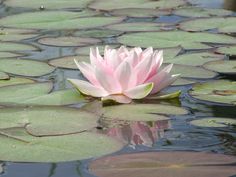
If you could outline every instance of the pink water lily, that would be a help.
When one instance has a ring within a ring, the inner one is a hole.
[[[76,65],[84,76],[88,81],[81,80],[75,79],[68,79],[79,91],[86,95],[89,95],[95,97],[100,97],[104,100],[110,99],[120,103],[130,103],[134,99],[141,99],[145,97],[150,94],[154,94],[173,83],[177,79],[178,75],[171,75],[170,72],[173,64],[171,64],[160,70],[163,60],[163,50],[158,51],[158,50],[153,51],[152,46],[144,50],[143,51],[140,47],[136,47],[130,50],[123,46],[118,49],[112,49],[108,46],[106,46],[104,52],[104,57],[101,56],[97,47],[95,49],[91,48],[90,51],[90,63],[82,62],[78,62],[75,60]]]

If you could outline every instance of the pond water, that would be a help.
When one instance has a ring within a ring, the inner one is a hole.
[[[33,68],[27,67],[19,72],[9,64],[8,68],[4,68],[9,63],[0,63],[0,79],[2,70],[13,78],[18,75],[22,75],[40,82],[45,81],[53,81],[53,87],[52,92],[72,88],[71,84],[66,81],[67,78],[83,78],[78,70],[74,70],[75,67],[71,59],[75,57],[88,58],[88,51],[87,47],[108,44],[116,47],[121,45],[146,47],[152,44],[154,48],[170,48],[177,51],[178,55],[189,55],[193,53],[200,53],[209,52],[201,56],[191,56],[199,59],[199,63],[192,60],[188,63],[183,57],[179,64],[184,66],[177,69],[187,79],[166,90],[169,92],[181,90],[181,94],[179,98],[168,100],[146,100],[137,102],[141,104],[163,104],[169,106],[181,107],[187,110],[187,114],[179,114],[169,108],[168,113],[160,113],[161,115],[171,114],[169,120],[153,121],[110,122],[100,120],[100,125],[91,131],[108,135],[126,144],[123,148],[113,153],[108,151],[108,154],[128,154],[144,152],[169,151],[184,151],[211,152],[236,156],[236,135],[235,122],[230,125],[226,122],[221,123],[222,127],[212,127],[196,126],[190,121],[211,117],[220,117],[236,119],[235,95],[236,91],[235,85],[228,90],[218,92],[231,96],[231,100],[222,100],[218,101],[212,100],[207,101],[198,97],[194,98],[189,93],[193,85],[187,83],[206,82],[225,79],[231,82],[236,80],[236,64],[232,62],[233,68],[229,68],[219,72],[207,73],[209,71],[194,71],[202,67],[204,59],[209,59],[209,55],[217,55],[212,58],[234,61],[236,55],[235,51],[225,52],[216,52],[217,48],[236,44],[232,42],[236,32],[236,24],[223,24],[230,28],[225,33],[222,25],[216,25],[211,22],[200,22],[196,25],[180,23],[189,20],[198,19],[197,15],[203,15],[199,18],[214,18],[214,16],[221,16],[234,17],[231,21],[235,21],[236,4],[235,0],[189,0],[189,3],[170,7],[160,6],[164,9],[153,12],[151,8],[135,11],[130,10],[122,11],[123,7],[118,3],[117,7],[108,3],[94,4],[90,2],[91,12],[84,16],[92,16],[96,13],[107,18],[111,16],[118,16],[123,18],[106,23],[91,25],[97,23],[95,19],[81,25],[89,26],[76,29],[76,22],[61,25],[49,25],[51,19],[44,21],[39,19],[48,17],[40,15],[14,18],[7,21],[7,16],[33,12],[46,12],[52,10],[62,11],[64,3],[61,8],[58,2],[50,5],[47,1],[31,7],[31,3],[9,0],[1,1],[0,12],[0,24],[3,30],[5,27],[29,29],[33,26],[38,30],[22,32],[22,34],[11,32],[0,34],[0,41],[13,41],[17,43],[34,45],[36,50],[29,48],[17,50],[17,46],[1,47],[0,62],[6,59],[2,56],[7,55],[10,61],[9,53],[5,54],[2,52],[10,52],[16,55],[24,55],[16,58],[41,61],[58,67],[51,73],[49,68],[37,65]],[[0,161],[0,177],[90,177],[95,176],[88,169],[94,158],[76,161],[52,163],[32,163]],[[213,37],[217,41],[199,39],[193,36],[188,37],[181,33],[166,38],[168,42],[158,43],[159,39],[155,33],[174,31],[179,27],[183,31],[193,31],[193,33],[201,33],[198,31],[206,31],[213,34],[221,33],[232,37],[232,39],[226,39],[222,37],[222,41],[227,41],[221,43],[221,38]],[[203,10],[186,12],[176,12],[180,7],[192,7],[197,8],[224,9],[228,12],[208,12],[209,10],[201,14]],[[81,8],[77,8],[68,5],[65,10],[79,13],[89,8],[85,5]],[[0,95],[0,102],[4,110],[7,103],[4,99],[4,94]],[[86,103],[82,102],[68,107],[80,108]],[[135,9],[143,8],[143,1],[134,5]],[[115,23],[135,23],[131,25],[111,25]],[[60,38],[57,42],[52,39],[69,35],[69,39]],[[205,124],[215,123],[215,120],[207,120]],[[51,98],[47,98],[37,100],[41,103]],[[90,31],[93,29],[100,29],[99,33]],[[20,36],[24,34],[33,35],[28,37]],[[141,35],[140,39],[136,38],[135,34]],[[17,103],[26,101],[20,98]],[[89,39],[82,41],[81,36]],[[4,34],[8,34],[6,38],[1,38]],[[192,65],[193,69],[189,68],[185,65]],[[32,74],[26,72],[35,72],[36,77]],[[0,112],[1,119],[5,112]],[[23,94],[27,94],[27,90],[23,90]],[[62,13],[61,20],[65,20]],[[80,37],[77,42],[75,36]],[[130,132],[136,135],[131,137]],[[114,8],[121,9],[110,11]],[[70,56],[61,60],[57,59]],[[132,10],[132,2],[129,6]],[[216,24],[219,19],[215,18]],[[2,128],[0,124],[0,134]],[[177,48],[181,45],[182,49]],[[15,116],[18,114],[12,112]]]

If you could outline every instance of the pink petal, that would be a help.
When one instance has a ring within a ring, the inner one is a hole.
[[[78,90],[84,94],[93,96],[94,97],[103,97],[108,95],[108,93],[103,89],[99,87],[93,85],[86,81],[74,79],[68,79],[69,82],[71,82],[71,84],[75,86]]]
[[[141,53],[142,58],[146,58],[148,56],[153,54],[153,49],[154,48],[150,47],[146,49],[142,52],[142,55]]]
[[[133,51],[130,52],[128,57],[125,58],[126,61],[129,62],[130,66],[133,68],[138,64],[139,60],[139,58],[137,52],[133,50]]]
[[[128,97],[124,95],[110,95],[102,98],[103,101],[108,100],[112,100],[118,103],[129,103],[133,100]]]
[[[90,62],[92,66],[98,66],[102,64],[103,63],[103,59],[100,55],[97,46],[96,49],[92,48],[90,48]]]
[[[147,83],[145,84],[139,85],[131,89],[124,91],[124,95],[125,95],[130,98],[135,99],[140,99],[145,97],[152,91],[153,87],[153,83]]]
[[[130,80],[130,76],[132,75],[131,71],[132,72],[130,64],[126,61],[125,61],[121,63],[118,67],[115,72],[115,75],[119,82],[122,88],[122,90],[124,90],[128,89]]]

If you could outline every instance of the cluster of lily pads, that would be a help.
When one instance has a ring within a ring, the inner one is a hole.
[[[0,23],[0,88],[0,160],[7,161],[34,162],[54,162],[86,159],[116,152],[129,144],[142,144],[149,139],[153,144],[152,130],[163,121],[170,121],[170,115],[185,115],[189,112],[184,108],[166,104],[152,104],[148,102],[166,99],[178,98],[181,92],[165,93],[145,98],[144,103],[137,102],[127,105],[116,105],[103,107],[102,103],[81,94],[66,84],[64,75],[62,85],[58,90],[59,76],[69,72],[74,73],[77,68],[74,61],[89,61],[89,48],[97,45],[102,52],[106,44],[116,48],[122,45],[130,47],[139,46],[145,48],[151,46],[156,49],[164,49],[164,65],[173,64],[172,74],[181,74],[181,77],[171,86],[178,86],[193,85],[188,94],[199,102],[221,105],[236,106],[236,43],[236,39],[233,35],[236,31],[236,18],[234,12],[222,9],[211,9],[192,6],[185,0],[161,0],[157,1],[141,0],[122,0],[118,3],[114,0],[80,0],[58,1],[46,0],[41,1],[23,0],[5,0],[1,5],[10,12],[25,11],[2,17]],[[190,166],[195,166],[197,172],[201,166],[203,176],[208,175],[204,169],[212,162],[216,167],[219,161],[219,156],[205,153],[175,152],[148,153],[114,156],[94,161],[90,167],[91,171],[102,177],[114,175],[111,171],[117,171],[118,176],[138,176],[143,174],[132,170],[138,168],[144,170],[147,165],[154,167],[163,175],[170,176],[169,170],[176,174],[176,167],[184,169],[184,173],[188,174]],[[236,124],[235,119],[220,117],[204,117],[190,121],[192,126],[209,127],[228,127]],[[223,164],[235,162],[235,158],[221,155],[221,167],[217,166],[216,176],[233,175],[233,168],[227,166],[228,170],[222,172],[220,168],[227,168]],[[164,16],[177,16],[181,18],[181,22],[171,23],[163,23],[160,18]],[[55,54],[53,58],[48,58],[42,49],[55,51],[60,50],[59,54]],[[173,162],[169,157],[181,157],[186,163]],[[198,154],[202,157],[201,161],[188,161],[195,158]],[[44,61],[37,60],[34,55],[42,55]],[[129,124],[124,128],[120,128],[121,124]],[[151,125],[139,121],[152,122]],[[121,174],[118,170],[126,168]],[[3,169],[0,163],[0,175]],[[155,156],[157,162],[151,161]],[[102,131],[97,130],[102,125]],[[133,157],[138,159],[132,161]],[[65,53],[60,49],[65,49]]]

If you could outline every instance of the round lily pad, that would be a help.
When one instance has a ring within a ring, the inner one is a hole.
[[[173,86],[179,86],[193,84],[197,82],[198,81],[196,81],[189,79],[179,78],[172,84],[170,85]]]
[[[19,54],[10,52],[0,52],[0,58],[10,58],[23,56],[23,54]]]
[[[50,73],[54,71],[55,68],[51,66],[50,66],[46,63],[37,61],[22,59],[1,59],[0,62],[0,71],[4,71],[4,72],[13,74],[18,75],[27,76],[31,76],[35,77],[45,75]]]
[[[0,136],[0,142],[1,140],[0,149],[0,159],[4,161],[25,162],[53,162],[72,161],[86,159],[112,153],[121,149],[123,145],[116,140],[104,135],[87,132],[75,134],[61,136],[57,136],[37,137],[31,136],[22,130],[16,129],[11,130],[4,130],[4,134],[7,136]],[[50,126],[53,127],[53,124]]]
[[[122,32],[115,30],[99,29],[95,29],[91,30],[81,31],[81,30],[74,33],[75,36],[84,37],[100,38],[104,38],[118,36],[122,34],[124,32]]]
[[[1,29],[0,30],[0,40],[3,41],[20,41],[20,40],[32,38],[38,35],[36,32],[37,31],[31,30],[20,29],[8,28],[3,28]]]
[[[102,56],[106,45],[96,45],[98,46],[93,46],[79,47],[75,50],[75,54],[76,53],[80,55],[89,55],[90,51],[90,48],[98,47],[100,53]],[[120,45],[113,44],[108,46],[112,47],[110,48],[116,48]]]
[[[167,48],[163,49],[163,54],[164,62],[173,58],[177,56],[182,50],[182,48],[180,47],[177,47],[173,48]]]
[[[200,66],[207,62],[212,61],[224,59],[224,55],[221,55],[205,52],[201,53],[194,53],[179,55],[175,57],[171,58],[164,58],[164,62],[167,63],[180,64],[185,65],[196,66]]]
[[[115,9],[132,8],[139,8],[158,9],[169,9],[174,8],[185,5],[186,3],[185,1],[181,0],[174,0],[176,1],[166,0],[153,1],[145,0],[120,0],[118,4],[116,0],[105,1],[107,0],[98,0],[100,1],[95,1],[89,5],[90,8],[100,10],[111,10]]]
[[[4,2],[4,4],[8,6],[15,7],[31,8],[38,9],[42,6],[46,9],[58,9],[75,8],[84,8],[88,5],[87,4],[91,2],[91,0],[68,0],[70,1],[62,0],[44,0],[38,1],[24,0],[18,1],[20,0],[9,0]]]
[[[114,16],[125,16],[139,18],[139,17],[143,18],[163,16],[165,15],[169,15],[171,12],[171,11],[155,9],[141,8],[124,8],[120,9],[116,9],[109,12],[111,14]]]
[[[217,177],[227,177],[235,175],[235,165],[228,165],[230,164],[234,164],[236,160],[235,156],[231,156],[220,154],[216,154],[204,152],[175,151],[170,152],[166,151],[161,152],[143,152],[110,156],[104,157],[96,160],[91,163],[89,167],[90,172],[94,174],[99,177],[118,177],[122,176],[137,177],[153,177],[153,173],[157,177],[184,177],[182,176],[190,177],[194,177],[199,176],[204,177],[208,177],[212,176]]]
[[[187,31],[204,31],[209,30],[216,29],[220,32],[225,33],[236,33],[236,18],[234,17],[224,17],[226,18],[221,17],[217,17],[215,18],[209,18],[195,19],[180,23],[180,28]]]
[[[213,102],[217,103],[228,104],[235,104],[236,106],[236,82],[231,81],[227,80],[215,80],[217,81],[213,81],[194,85],[192,89],[192,90],[189,91],[189,94],[193,97],[200,100]]]
[[[38,50],[38,48],[34,47],[36,46],[25,44],[20,43],[6,42],[1,42],[0,45],[0,51],[8,52],[17,51],[27,51]]]
[[[227,118],[219,117],[211,117],[207,118],[197,119],[190,122],[191,126],[192,125],[203,127],[226,127],[234,125],[236,125],[236,119]]]
[[[112,30],[117,30],[127,32],[134,31],[132,32],[147,31],[161,31],[161,30],[166,28],[168,29],[172,27],[168,26],[170,24],[167,24],[163,23],[164,24],[158,23],[153,23],[137,22],[132,22],[130,23],[123,23],[115,24],[105,27]]]
[[[21,127],[26,129],[31,135],[36,136],[49,136],[62,135],[76,133],[91,129],[97,126],[97,120],[99,117],[94,114],[79,110],[80,109],[62,107],[64,108],[56,107],[33,107],[29,108],[8,108],[0,109],[1,118],[0,119],[1,124],[0,129],[4,129],[17,127]],[[53,121],[53,127],[52,123]]]
[[[1,105],[10,104],[20,104],[24,101],[29,99],[32,98],[47,94],[49,92],[50,92],[53,86],[52,83],[48,82],[44,82],[42,83],[24,84],[14,85],[2,87],[0,87],[0,103]]]
[[[178,115],[187,114],[187,110],[184,109],[184,108],[167,105],[157,104],[158,105],[152,104],[135,104],[133,105],[132,104],[128,105],[110,106],[105,107],[100,111],[102,111],[102,115],[104,119],[126,120],[133,121],[150,121],[165,120],[170,119],[167,117],[162,115],[164,114],[169,115],[173,114],[174,115]]]
[[[228,10],[222,9],[217,9],[201,8],[195,7],[191,7],[189,8],[181,8],[174,11],[173,10],[173,14],[181,16],[192,17],[204,17],[221,16],[228,16],[233,14],[233,12]]]
[[[89,62],[89,56],[87,55],[84,56],[82,55],[78,56],[69,56],[58,58],[53,59],[49,61],[49,64],[56,67],[68,69],[78,69],[78,68],[75,63],[74,60],[74,59],[80,62],[82,61]]]
[[[211,47],[202,43],[207,43],[228,44],[234,44],[236,43],[236,39],[233,37],[221,34],[215,34],[199,32],[200,33],[193,33],[181,31],[165,31],[163,32],[147,32],[137,33],[125,34],[120,37],[118,37],[118,42],[119,42],[125,45],[132,46],[140,46],[146,48],[150,46],[154,48],[163,48],[176,47],[180,46],[184,48],[185,49],[202,49],[211,48]],[[208,24],[206,23],[204,22],[204,24]]]
[[[225,54],[231,56],[236,56],[236,46],[229,46],[225,47],[221,47],[216,50],[217,53]]]
[[[67,47],[80,46],[84,46],[93,44],[101,42],[101,40],[93,38],[85,38],[77,37],[67,36],[65,37],[54,37],[42,38],[38,40],[38,42],[45,45],[54,46],[63,46]]]
[[[31,79],[18,77],[11,77],[10,79],[6,80],[0,80],[0,87],[9,86],[11,85],[24,84],[34,83],[35,81]]]
[[[236,73],[236,61],[234,60],[222,60],[218,61],[212,61],[205,64],[204,65],[205,68],[222,74],[235,75]]]
[[[9,79],[9,75],[5,73],[0,71],[0,80],[3,80]],[[2,81],[0,81],[0,82],[1,82]]]
[[[51,30],[62,29],[82,29],[93,28],[103,26],[110,24],[117,23],[123,20],[123,18],[119,17],[85,17],[87,16],[91,16],[91,12],[84,11],[80,12],[57,11],[41,11],[39,12],[30,12],[13,15],[1,18],[0,21],[0,25],[8,27],[24,28],[29,29],[47,29]]]

